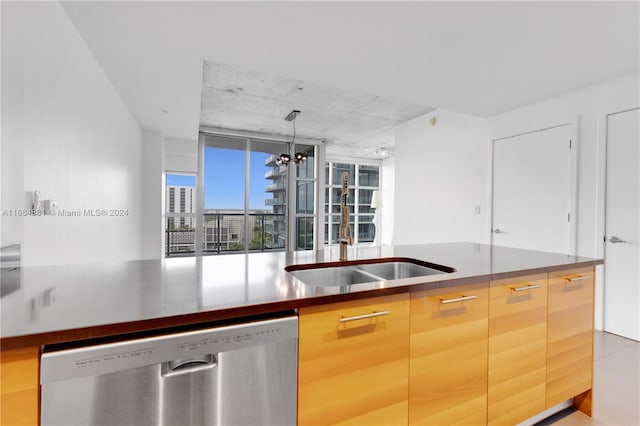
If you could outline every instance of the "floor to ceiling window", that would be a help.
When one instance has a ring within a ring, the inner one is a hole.
[[[358,164],[343,162],[326,162],[325,167],[325,244],[338,244],[341,214],[342,175],[346,172],[348,176],[349,195],[347,199],[347,204],[349,212],[349,220],[355,244],[360,243],[372,243],[375,238],[375,232],[381,232],[375,229],[373,222],[375,210],[372,206],[372,198],[374,191],[379,190],[380,180],[380,166],[373,164]]]
[[[188,255],[192,255],[195,251],[196,208],[197,210],[196,196],[197,192],[196,187],[196,177],[194,174],[174,173],[167,173],[165,181],[165,256]]]
[[[306,154],[308,158],[303,164],[297,165],[295,176],[295,207],[295,222],[296,250],[309,250],[314,248],[314,237],[315,193],[316,182],[314,146],[301,145],[297,145],[296,152],[301,152]]]
[[[203,162],[204,166],[203,182],[204,194],[203,230],[203,253],[214,253],[240,251],[244,251],[246,241],[245,226],[245,206],[246,140],[240,139],[207,136],[205,145]]]
[[[315,146],[295,145],[296,152],[305,152],[308,158],[303,164],[277,165],[276,160],[281,153],[289,152],[289,143],[258,139],[251,137],[234,137],[203,133],[202,166],[203,203],[202,226],[202,254],[283,250],[290,244],[296,250],[313,248],[313,232],[315,200]],[[294,232],[294,238],[287,242],[288,232]],[[289,227],[289,217],[293,218],[295,226]],[[290,203],[295,200],[295,210],[291,210]],[[288,186],[292,187],[293,194],[288,194]]]

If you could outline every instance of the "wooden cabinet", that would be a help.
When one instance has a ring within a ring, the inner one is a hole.
[[[593,359],[593,318],[594,296],[594,267],[585,268],[549,273],[548,293],[548,322],[546,407],[551,407],[568,399],[579,396],[575,402],[579,409],[591,415],[591,398]],[[580,395],[588,391],[589,395]]]
[[[486,425],[487,391],[487,347],[488,325],[488,282],[477,284],[435,289],[416,292],[411,294],[410,362],[409,397],[409,425]]]
[[[39,424],[39,347],[29,347],[11,350],[3,350],[0,354],[0,424],[16,426],[21,425],[30,425],[34,426]]]
[[[355,425],[398,425],[407,424],[408,408],[409,294],[405,293],[303,308],[299,309],[298,425],[350,424]]]
[[[543,411],[545,407],[547,310],[547,273],[499,280],[490,282],[489,335],[488,419],[488,425],[513,425]]]

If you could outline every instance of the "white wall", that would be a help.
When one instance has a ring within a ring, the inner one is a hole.
[[[3,209],[21,209],[29,207],[27,200],[33,190],[41,190],[42,198],[58,200],[58,213],[80,211],[80,216],[25,217],[21,239],[24,265],[76,263],[140,258],[141,252],[142,192],[141,175],[142,153],[140,128],[63,10],[57,2],[2,2],[2,9],[3,163],[9,162],[22,171],[22,182],[2,179]],[[93,217],[84,214],[84,209],[99,210],[123,209],[122,216]],[[5,190],[12,195],[4,199]],[[4,124],[10,127],[5,133]]]
[[[1,91],[2,105],[0,149],[0,181],[1,185],[0,198],[0,246],[21,243],[23,238],[23,217],[5,214],[8,210],[16,206],[22,207],[24,202],[23,146],[22,142],[24,129],[23,116],[23,99],[22,95],[23,79],[21,62],[23,54],[18,43],[5,35],[18,32],[23,19],[16,19],[15,14],[4,13],[4,4],[2,4],[1,26],[2,30],[1,60],[2,68],[2,87]]]
[[[488,242],[489,233],[487,216],[488,190],[489,127],[485,119],[443,110],[438,110],[402,124],[395,128],[396,149],[395,162],[395,191],[393,244],[402,244],[459,241]],[[433,127],[428,121],[433,117],[437,118]]]
[[[197,173],[198,165],[198,144],[197,140],[191,140],[172,138],[166,137],[164,143],[164,163],[165,170],[170,171]]]
[[[382,161],[381,168],[381,176],[382,176],[380,189],[381,199],[380,218],[381,216],[381,236],[380,240],[381,244],[392,244],[394,227],[395,203],[395,157],[391,157]]]
[[[142,150],[143,154],[142,181],[144,190],[142,194],[142,210],[144,219],[142,223],[142,258],[149,259],[158,259],[164,257],[165,232],[164,219],[165,202],[164,197],[165,146],[166,140],[161,133],[144,130],[142,134]]]

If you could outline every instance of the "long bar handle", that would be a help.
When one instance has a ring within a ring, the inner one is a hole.
[[[341,317],[339,320],[340,323],[372,318],[389,315],[389,311],[378,311],[380,312],[373,311],[372,313],[366,314],[347,317]]]
[[[584,280],[592,278],[591,277],[591,275],[586,275],[584,276],[579,276],[571,278],[566,278],[564,279],[568,282],[572,282]]]
[[[539,288],[542,286],[539,284],[534,284],[532,285],[528,285],[521,287],[512,287],[511,290],[515,292],[517,292],[535,289]]]
[[[460,302],[477,299],[477,295],[471,295],[467,296],[463,296],[454,298],[446,299],[440,299],[440,303],[445,304]]]

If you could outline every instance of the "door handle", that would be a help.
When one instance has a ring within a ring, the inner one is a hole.
[[[497,228],[493,229],[492,228],[492,232],[495,234],[499,234],[504,233],[503,231]]]
[[[609,242],[613,243],[614,244],[621,243],[625,243],[628,241],[623,240],[616,236],[613,236],[609,238]]]

